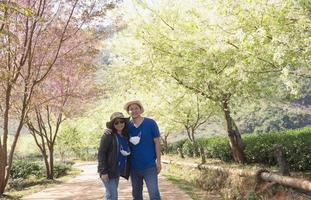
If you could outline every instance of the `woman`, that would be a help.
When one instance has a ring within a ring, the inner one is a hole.
[[[129,179],[129,160],[128,158],[130,154],[129,143],[128,145],[127,125],[128,119],[120,112],[116,112],[111,115],[110,120],[107,124],[107,128],[112,129],[112,134],[105,134],[102,136],[98,153],[98,172],[103,183],[104,183],[106,191],[105,200],[118,200],[118,192],[117,190],[120,176]]]

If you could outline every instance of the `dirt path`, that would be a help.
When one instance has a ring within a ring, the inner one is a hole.
[[[46,189],[38,193],[33,194],[29,196],[22,198],[24,200],[103,200],[104,190],[100,180],[96,172],[97,165],[93,163],[76,164],[74,167],[81,169],[82,171],[80,175],[71,180],[66,183],[58,185],[54,187]],[[170,183],[166,181],[164,177],[160,176],[159,179],[159,183],[162,200],[170,200],[174,199],[183,200],[192,200],[189,196],[175,186]],[[128,200],[132,199],[131,194],[131,187],[130,182],[124,179],[120,179],[119,190],[119,200]],[[149,199],[148,196],[146,187],[144,187],[144,199]]]

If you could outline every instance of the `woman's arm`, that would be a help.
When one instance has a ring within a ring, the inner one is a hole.
[[[112,136],[111,134],[109,135],[104,134],[101,139],[99,148],[98,153],[98,172],[100,175],[100,176],[104,174],[108,174],[108,170],[107,155],[109,147],[112,141]]]

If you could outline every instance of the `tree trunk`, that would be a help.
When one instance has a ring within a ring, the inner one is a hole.
[[[3,117],[3,141],[2,139],[3,144],[2,144],[0,139],[0,192],[1,196],[3,194],[7,183],[7,166],[8,162],[7,157],[8,156],[7,151],[7,145],[9,125],[9,117],[10,101],[11,97],[12,85],[8,83],[7,84],[7,88],[5,96],[5,111]]]
[[[53,156],[54,152],[53,147],[49,149],[49,167],[50,173],[47,178],[48,179],[52,179],[50,180],[54,179],[54,169],[53,171],[54,165],[54,154]]]
[[[10,103],[11,96],[12,86],[11,84],[7,84],[7,87],[5,99],[5,110],[3,120],[3,146],[0,139],[0,195],[2,195],[3,194],[9,179],[9,176],[12,165],[13,157],[17,142],[22,128],[24,124],[24,120],[26,111],[27,103],[26,105],[27,98],[26,93],[23,98],[23,102],[19,124],[15,133],[14,139],[11,146],[10,152],[8,154],[7,148],[7,144],[9,128],[9,110],[11,106]]]
[[[200,151],[201,159],[202,164],[206,163],[206,161],[205,152],[203,147],[200,147]]]
[[[194,157],[199,157],[200,154],[199,151],[198,145],[196,141],[194,140],[192,141],[193,147],[193,153]]]
[[[44,161],[46,170],[46,178],[49,179],[50,174],[50,170],[49,166],[48,157],[46,153],[41,151]]]
[[[192,139],[193,149],[194,147],[193,151],[194,149],[194,157],[199,157],[200,154],[199,151],[198,145],[195,138],[195,128],[193,127],[191,127],[190,131]]]
[[[241,164],[244,164],[245,162],[244,149],[244,145],[240,134],[231,116],[230,115],[230,111],[229,106],[227,101],[224,101],[223,104],[223,109],[225,116],[226,123],[228,136],[229,136],[229,141],[231,149],[232,154],[235,161]]]
[[[178,147],[177,149],[178,155],[179,153],[180,158],[184,159],[185,158],[183,154],[182,148]]]
[[[168,144],[166,140],[165,140],[163,144],[164,144],[164,152],[167,153],[168,149]]]
[[[166,153],[167,153],[168,149],[168,141],[167,143],[168,134],[160,137],[163,145],[163,152]]]
[[[290,176],[289,167],[289,166],[286,159],[284,152],[284,150],[281,145],[277,144],[273,145],[275,159],[277,160],[278,166],[279,164],[281,174],[286,176]]]
[[[5,174],[6,176],[6,159],[3,152],[1,150],[0,153],[0,197],[3,194],[6,186],[5,179],[6,179]]]

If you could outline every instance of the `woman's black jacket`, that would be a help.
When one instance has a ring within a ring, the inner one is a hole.
[[[100,176],[107,173],[109,178],[117,178],[118,162],[119,147],[119,145],[116,133],[113,133],[109,134],[104,134],[101,139],[99,148],[98,153],[98,172]],[[120,176],[125,178],[128,179],[129,177],[130,169],[129,156],[127,156],[124,169],[121,173],[120,171]]]

